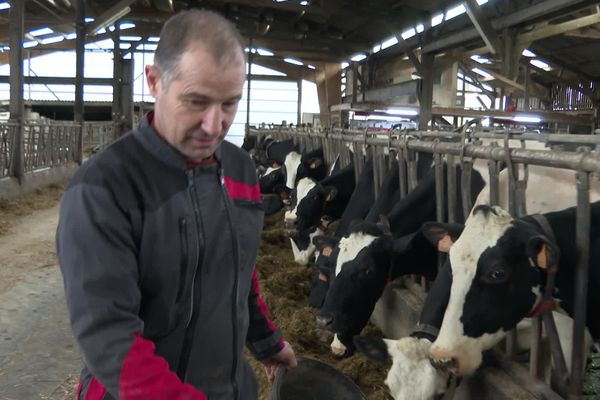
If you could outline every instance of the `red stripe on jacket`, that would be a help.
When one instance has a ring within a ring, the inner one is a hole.
[[[261,313],[264,317],[266,321],[267,325],[271,332],[275,332],[277,328],[269,317],[268,308],[266,304],[260,295],[260,288],[258,280],[256,266],[253,270],[252,281],[252,286],[251,291],[256,294],[256,301],[259,307]],[[283,346],[284,344],[283,339],[279,339],[278,343]]]
[[[242,199],[256,201],[260,201],[261,199],[260,188],[258,184],[251,186],[245,183],[236,181],[228,177],[224,177],[224,183],[228,191],[229,195],[232,199]]]
[[[155,346],[153,342],[143,338],[137,333],[130,349],[123,362],[119,382],[119,399],[124,400],[207,400],[206,396],[189,384],[182,382],[176,374],[169,369],[169,365],[165,359],[154,354]]]
[[[93,377],[92,377],[88,386],[86,393],[85,400],[102,400],[106,392],[106,391],[103,385]],[[81,381],[78,387],[77,399],[79,399],[83,388]]]

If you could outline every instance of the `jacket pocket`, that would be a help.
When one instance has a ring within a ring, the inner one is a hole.
[[[185,217],[179,218],[179,230],[180,252],[180,263],[179,270],[178,289],[177,289],[175,302],[179,303],[185,291],[186,281],[187,269],[189,258],[189,251],[188,234],[187,221]]]
[[[261,202],[257,202],[245,200],[233,200],[235,212],[233,224],[238,239],[240,263],[240,269],[243,271],[252,270],[255,262],[258,251],[262,229],[264,212],[263,211]]]

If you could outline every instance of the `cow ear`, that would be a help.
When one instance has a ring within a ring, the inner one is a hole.
[[[309,168],[314,169],[318,168],[322,165],[323,161],[322,159],[318,158],[313,158],[309,160],[308,161],[307,165],[308,163]]]
[[[338,189],[333,186],[329,186],[325,188],[325,200],[326,202],[330,202],[334,200],[336,197],[338,193]]]
[[[354,336],[353,342],[356,347],[358,351],[362,352],[365,356],[373,361],[377,362],[382,363],[386,362],[389,358],[389,353],[384,339],[375,337],[358,336]]]
[[[547,270],[557,266],[560,255],[559,250],[557,246],[544,236],[539,235],[530,239],[527,245],[527,250],[531,263],[540,268]]]
[[[462,232],[465,226],[461,224],[449,223],[427,222],[422,225],[421,231],[427,240],[429,240],[433,245],[437,247],[438,251],[446,253],[448,252],[453,244]]]
[[[376,224],[382,231],[385,235],[391,235],[391,230],[389,221],[386,215],[382,214],[379,215],[379,220]]]
[[[340,239],[334,237],[323,235],[317,235],[312,238],[312,242],[321,253],[329,257],[334,246],[338,243]],[[329,254],[326,254],[326,249],[329,248]]]
[[[395,239],[394,240],[393,252],[398,254],[402,254],[411,249],[413,244],[413,240],[417,234],[420,234],[420,232],[413,232],[413,233],[406,235],[400,237]]]

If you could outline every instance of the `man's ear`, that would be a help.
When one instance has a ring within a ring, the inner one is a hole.
[[[547,238],[545,236],[539,235],[540,236],[535,236],[529,239],[527,246],[527,252],[530,259],[537,267],[547,270],[556,266],[560,257],[560,252],[557,246]]]
[[[324,189],[325,191],[325,200],[326,202],[330,202],[334,200],[336,197],[338,193],[338,189],[333,186],[329,186]]]
[[[157,67],[153,65],[146,65],[145,68],[146,81],[151,94],[155,99],[161,89],[161,84],[160,73]]]
[[[437,247],[438,251],[446,253],[448,252],[453,244],[463,231],[465,225],[453,223],[425,222],[422,226],[421,231],[427,240],[429,240],[433,245]]]

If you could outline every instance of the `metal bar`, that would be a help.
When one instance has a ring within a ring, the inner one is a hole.
[[[297,102],[297,125],[300,125],[302,122],[302,110],[301,112],[302,106],[301,108],[302,102],[302,81],[300,78],[297,82],[297,89],[298,93]]]
[[[577,190],[576,237],[578,260],[575,273],[575,297],[573,306],[574,312],[574,318],[573,341],[571,375],[570,395],[576,397],[581,395],[583,383],[584,365],[584,342],[587,308],[588,278],[588,270],[590,239],[590,210],[589,187],[589,174],[580,170],[577,174]]]
[[[9,26],[10,38],[10,46],[11,50],[9,54],[10,66],[10,101],[9,106],[10,114],[10,118],[16,125],[12,142],[10,169],[9,174],[17,179],[21,184],[24,177],[24,157],[23,138],[24,134],[23,121],[24,114],[23,91],[23,57],[22,40],[24,32],[24,20],[25,8],[24,1],[12,1],[10,9],[10,22]]]
[[[454,160],[454,156],[450,155],[447,158],[447,200],[448,198],[447,205],[448,222],[452,223],[456,222],[457,204],[457,199],[456,195],[457,187],[457,182],[456,169]]]
[[[83,97],[84,91],[84,74],[85,52],[85,0],[78,0],[76,4],[76,42],[75,46],[76,56],[75,98],[74,111],[74,121],[80,125],[79,132],[77,139],[75,160],[80,166],[83,161],[83,134],[84,112],[84,101]]]
[[[246,135],[248,134],[250,127],[250,115],[251,93],[251,83],[253,78],[252,75],[253,55],[252,51],[249,51],[248,60],[247,88],[247,94],[246,117]],[[249,42],[249,48],[252,49],[253,39],[254,38],[250,37]]]
[[[408,191],[407,173],[406,156],[406,145],[405,147],[406,142],[403,142],[403,146],[397,149],[397,153],[399,173],[399,183],[400,199],[404,198]]]
[[[461,166],[462,170],[461,184],[463,221],[466,220],[473,206],[473,200],[471,194],[471,183],[472,171],[473,165],[471,161],[464,161]]]

